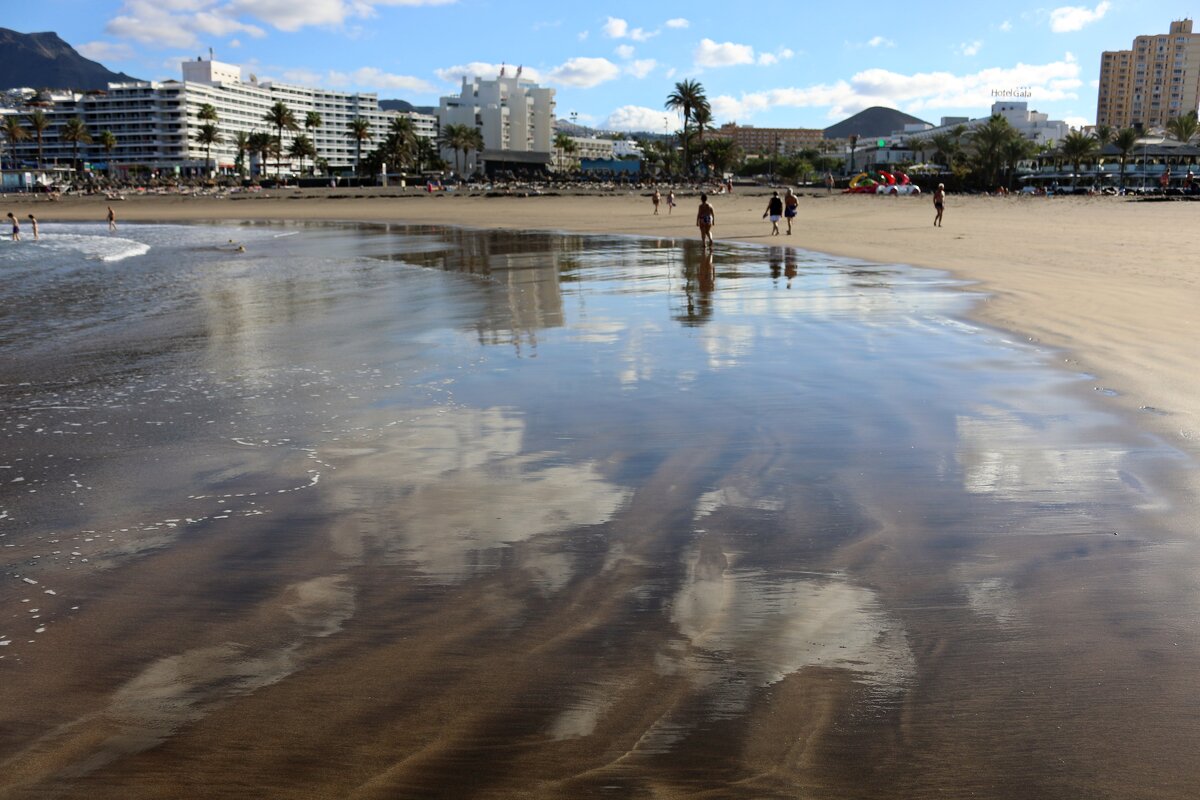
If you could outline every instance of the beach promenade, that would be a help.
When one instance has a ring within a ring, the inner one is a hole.
[[[760,218],[769,190],[714,196],[717,246],[724,240],[796,247],[885,263],[904,263],[948,270],[988,294],[976,311],[977,319],[1060,352],[1068,369],[1090,373],[1113,406],[1139,417],[1142,424],[1194,455],[1200,455],[1200,372],[1196,368],[1196,335],[1200,317],[1200,270],[1189,234],[1200,212],[1200,205],[1188,202],[1143,202],[1117,197],[1061,198],[949,196],[944,229],[932,227],[933,210],[929,197],[883,197],[806,192],[802,195],[794,236],[770,239],[770,224]],[[406,193],[397,189],[286,189],[226,198],[163,196],[132,197],[115,205],[121,221],[306,220],[440,224],[485,228],[537,229],[680,238],[695,237],[695,194],[679,191],[675,213],[654,215],[649,195],[638,192],[570,196],[490,197],[465,192],[428,195],[410,188]],[[26,206],[35,207],[47,227],[59,220],[104,220],[106,202],[101,198],[69,198],[55,204],[6,198],[6,207],[25,213]]]

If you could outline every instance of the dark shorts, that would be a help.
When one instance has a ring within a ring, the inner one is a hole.
[[[788,218],[794,218],[797,212],[795,208],[787,208],[784,213],[784,216]]]

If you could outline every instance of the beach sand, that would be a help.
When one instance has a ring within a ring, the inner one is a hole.
[[[1114,197],[1062,198],[950,196],[943,229],[933,228],[930,198],[803,193],[793,236],[771,237],[769,223],[760,218],[768,195],[757,191],[714,196],[717,240],[792,246],[883,263],[903,263],[947,270],[987,294],[975,314],[983,322],[1060,352],[1068,369],[1089,373],[1116,409],[1140,415],[1145,426],[1185,450],[1200,456],[1200,370],[1196,369],[1196,337],[1200,311],[1200,268],[1188,246],[1200,205],[1187,202],[1148,202]],[[695,194],[677,193],[680,205],[673,214],[653,215],[649,197],[634,191],[605,195],[498,197],[452,193],[430,195],[411,189],[286,189],[228,198],[161,196],[134,197],[114,204],[121,221],[243,220],[317,220],[461,225],[469,227],[616,233],[673,238],[694,237]],[[69,198],[59,202],[8,202],[8,207],[35,206],[44,225],[59,220],[104,220],[106,201],[101,198]]]

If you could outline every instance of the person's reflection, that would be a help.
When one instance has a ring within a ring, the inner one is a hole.
[[[786,288],[790,289],[792,284],[792,279],[797,275],[797,261],[795,252],[791,247],[785,250],[785,261],[784,274],[787,279]]]
[[[684,245],[684,290],[686,298],[686,312],[675,317],[686,325],[700,325],[707,321],[713,313],[712,295],[715,290],[715,270],[713,262],[713,252],[706,248],[693,248]]]
[[[781,258],[781,248],[775,247],[771,247],[768,255],[769,259],[770,269],[772,279],[776,282],[782,273]]]

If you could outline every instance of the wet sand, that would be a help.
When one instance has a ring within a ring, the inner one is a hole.
[[[1116,402],[1043,350],[955,320],[969,305],[934,276],[852,262],[830,265],[777,250],[720,245],[714,267],[689,243],[449,232],[441,229],[245,228],[246,255],[184,247],[182,265],[96,267],[29,280],[47,307],[13,306],[30,340],[5,337],[4,460],[28,478],[2,495],[19,527],[6,526],[0,633],[13,635],[0,663],[0,796],[11,797],[775,797],[1187,798],[1199,779],[1194,692],[1199,561],[1186,489],[1196,470],[1171,448],[1113,414]],[[272,211],[310,201],[179,201],[180,209]],[[432,211],[489,200],[364,200],[357,212],[384,214],[403,203]],[[80,324],[38,338],[38,319],[53,313]],[[596,215],[624,201],[580,201]]]
[[[1200,370],[1195,369],[1195,341],[1200,323],[1200,273],[1189,231],[1194,227],[1200,204],[1185,202],[1139,202],[1118,198],[950,197],[943,230],[934,229],[929,198],[803,194],[793,237],[769,237],[769,224],[760,219],[767,197],[761,193],[713,197],[718,216],[717,239],[785,245],[886,263],[895,262],[944,269],[975,284],[989,296],[973,313],[984,321],[1062,351],[1070,366],[1097,376],[1097,388],[1113,396],[1111,402],[1131,412],[1148,411],[1142,423],[1200,456]],[[481,196],[427,195],[414,189],[281,190],[226,200],[168,197],[136,198],[115,204],[122,219],[150,221],[205,220],[322,220],[412,222],[506,229],[541,229],[687,238],[694,236],[694,197],[682,192],[675,214],[652,216],[649,199],[639,195],[490,198]],[[102,219],[105,201],[82,198],[36,205],[47,221]]]

